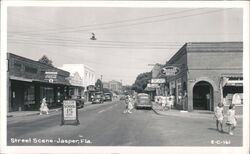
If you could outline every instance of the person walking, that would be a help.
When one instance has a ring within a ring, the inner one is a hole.
[[[40,115],[44,114],[42,113],[45,112],[46,114],[50,114],[48,112],[49,110],[47,106],[46,99],[47,98],[44,98],[43,97],[42,102],[40,106]]]
[[[131,97],[129,97],[128,104],[128,113],[132,113],[132,111],[131,111],[133,108],[133,98]]]
[[[129,97],[131,96],[127,95],[125,99],[125,111],[124,109],[123,113],[127,113],[128,111]]]
[[[215,109],[215,113],[214,111],[215,115],[214,115],[216,119],[216,124],[217,130],[222,132],[223,132],[223,122],[224,116],[223,109],[224,111],[223,106],[224,106],[223,103],[219,103],[217,107]],[[222,130],[219,130],[219,124],[221,129]]]
[[[228,125],[229,129],[228,133],[230,134],[228,135],[233,135],[233,131],[236,127],[237,123],[237,120],[235,116],[235,106],[234,104],[230,104],[229,109],[227,113],[227,119],[228,117],[226,124]]]

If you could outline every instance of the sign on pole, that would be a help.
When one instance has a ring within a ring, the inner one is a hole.
[[[65,100],[63,101],[62,112],[62,120],[61,125],[76,125],[80,124],[78,118],[78,112],[77,105],[75,100]]]
[[[160,78],[156,79],[151,79],[151,83],[153,84],[157,84],[166,83],[166,82],[165,78]]]
[[[179,72],[180,74],[180,69],[178,67],[172,66],[167,66],[161,69],[161,74],[163,74],[165,76],[174,76],[178,74]]]

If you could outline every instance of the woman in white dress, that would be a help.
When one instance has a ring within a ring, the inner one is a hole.
[[[50,109],[48,109],[46,101],[46,98],[43,98],[42,101],[40,108],[40,115],[44,114],[43,113],[44,111],[47,115],[49,110]]]

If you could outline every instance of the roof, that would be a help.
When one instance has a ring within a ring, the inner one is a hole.
[[[16,57],[22,59],[24,59],[29,62],[39,64],[37,65],[43,66],[47,66],[45,67],[53,70],[58,70],[63,72],[67,74],[68,76],[69,74],[69,72],[61,69],[54,66],[49,65],[45,63],[44,63],[34,60],[24,57],[17,55],[9,52],[7,53],[8,59],[11,57]]]
[[[199,51],[197,52],[207,51],[228,52],[232,51],[237,52],[243,52],[243,42],[191,42],[187,43],[187,52],[192,52]]]
[[[182,55],[186,53],[195,52],[243,52],[243,42],[190,42],[186,43],[173,55],[167,63],[172,63]]]

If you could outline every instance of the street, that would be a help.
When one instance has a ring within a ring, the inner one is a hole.
[[[102,104],[92,104],[81,109],[79,109],[79,115],[80,125],[76,126],[70,125],[66,125],[60,126],[61,122],[61,111],[56,112],[48,115],[36,115],[32,116],[8,118],[7,133],[7,145],[32,145],[39,146],[43,145],[64,146],[242,146],[242,119],[238,119],[238,125],[234,132],[235,136],[231,136],[226,133],[220,133],[216,130],[215,121],[213,118],[204,118],[197,116],[193,117],[173,116],[162,116],[157,114],[152,110],[133,110],[132,114],[124,114],[123,111],[126,108],[124,102],[118,101],[111,102],[105,102]],[[227,132],[227,127],[223,129]]]

